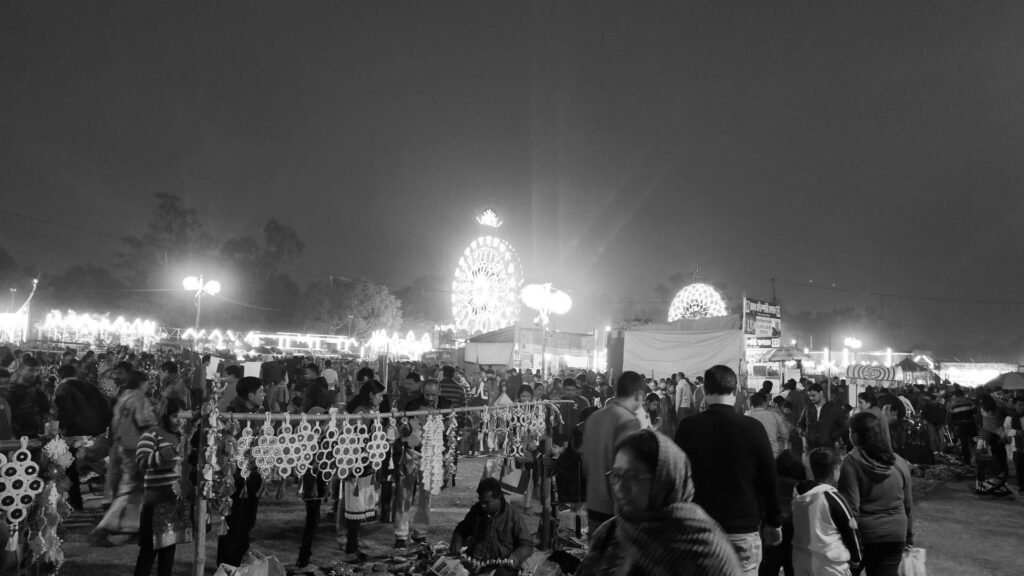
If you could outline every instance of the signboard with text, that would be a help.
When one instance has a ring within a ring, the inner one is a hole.
[[[743,327],[747,349],[762,352],[774,348],[781,347],[781,305],[761,300],[745,299],[743,310]]]

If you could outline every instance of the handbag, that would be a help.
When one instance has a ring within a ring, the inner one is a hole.
[[[898,576],[926,576],[926,550],[922,548],[913,547],[909,547],[904,550],[903,556],[898,571]]]

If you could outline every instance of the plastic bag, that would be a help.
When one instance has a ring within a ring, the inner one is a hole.
[[[286,576],[286,572],[283,565],[276,557],[272,556],[267,557],[257,551],[250,550],[243,559],[242,565],[229,574],[232,576]]]
[[[898,576],[927,576],[926,567],[926,550],[921,548],[909,547],[904,552],[898,571]]]

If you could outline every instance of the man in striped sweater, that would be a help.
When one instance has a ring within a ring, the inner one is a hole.
[[[176,487],[181,478],[180,462],[184,458],[182,432],[190,414],[183,410],[183,403],[174,397],[164,400],[158,426],[147,430],[139,439],[135,456],[135,461],[144,474],[145,497],[139,521],[139,552],[134,573],[138,575],[150,574],[154,561],[158,562],[158,576],[172,576],[176,544],[190,542],[192,538],[191,518],[186,511],[190,509],[189,498],[191,491]],[[186,500],[184,506],[177,506],[179,495]],[[167,517],[168,513],[176,514],[171,522]],[[156,523],[158,507],[162,511]]]
[[[442,378],[440,381],[440,396],[449,402],[453,408],[465,407],[467,402],[465,389],[454,379],[455,375],[455,367],[448,365],[442,366]]]

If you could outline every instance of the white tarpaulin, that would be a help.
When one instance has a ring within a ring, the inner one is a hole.
[[[666,377],[673,373],[682,371],[688,375],[701,375],[710,367],[716,365],[728,366],[738,373],[740,361],[744,355],[744,338],[741,330],[722,330],[703,332],[657,331],[626,331],[623,355],[623,370],[632,370],[650,376],[653,370],[654,377]]]
[[[514,346],[513,342],[491,343],[487,343],[467,342],[464,351],[464,357],[466,362],[488,365],[511,365]]]

